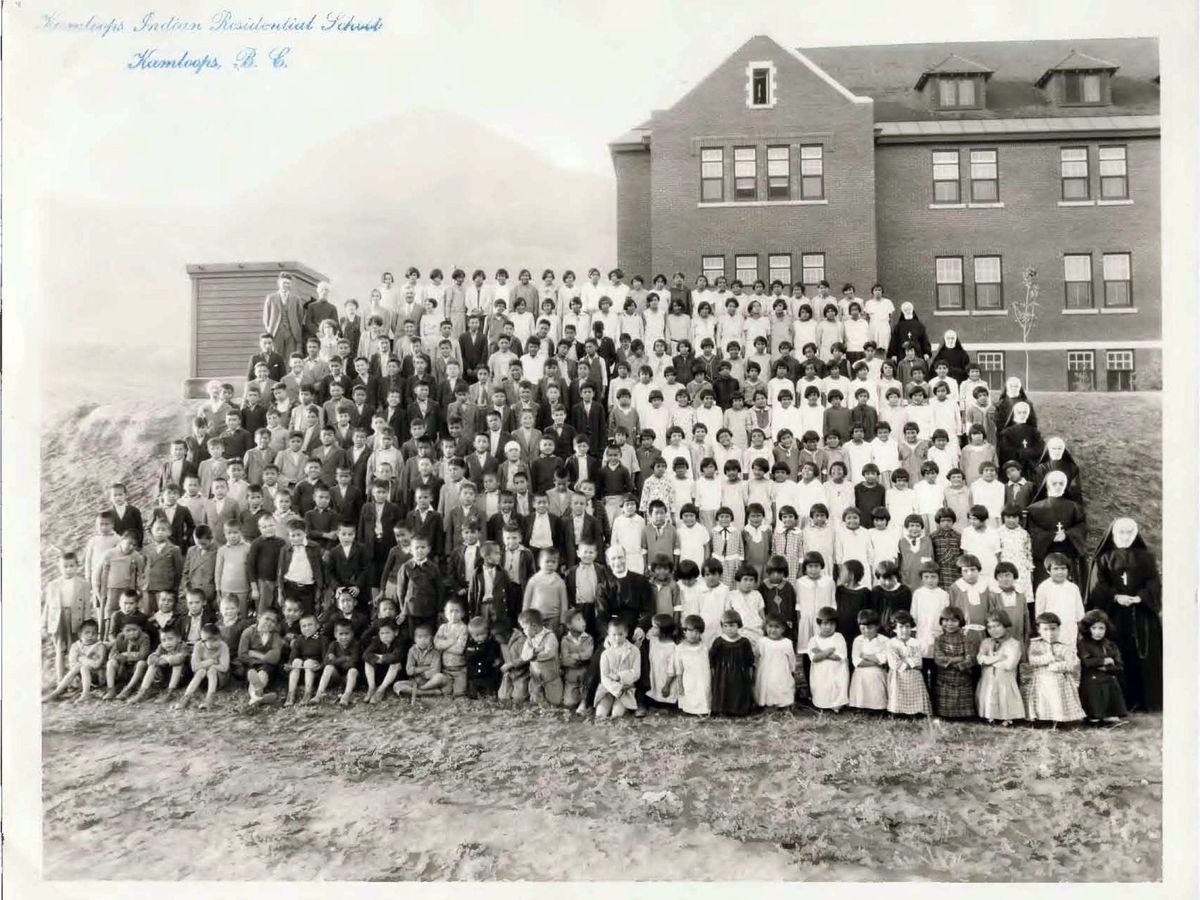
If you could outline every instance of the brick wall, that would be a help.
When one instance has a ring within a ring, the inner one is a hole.
[[[934,332],[953,326],[969,342],[1019,341],[1020,334],[1010,316],[935,315],[935,256],[963,256],[965,302],[969,310],[974,305],[973,256],[1000,254],[1005,301],[1022,293],[1021,272],[1027,266],[1037,267],[1042,317],[1031,338],[1036,341],[1101,340],[1116,335],[1130,339],[1158,339],[1161,333],[1159,142],[1156,138],[1123,140],[1056,141],[942,144],[880,144],[876,149],[876,167],[880,278],[893,301],[910,300]],[[1097,146],[1120,143],[1127,145],[1130,205],[1061,207],[1060,147],[1088,146],[1092,198],[1099,197]],[[1097,310],[1103,307],[1102,253],[1131,252],[1134,314],[1063,315],[1065,291],[1063,253],[1092,253],[1093,296]],[[960,149],[961,196],[970,199],[968,149],[998,148],[1000,209],[932,209],[932,150]]]
[[[626,274],[627,281],[634,275],[642,275],[648,286],[654,273],[651,268],[651,153],[648,148],[612,153],[617,185],[617,263]]]

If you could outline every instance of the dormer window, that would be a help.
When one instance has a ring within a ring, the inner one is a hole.
[[[1118,67],[1113,63],[1073,50],[1066,58],[1044,72],[1035,84],[1039,88],[1045,89],[1058,104],[1064,106],[1100,106],[1110,104],[1110,81]]]
[[[752,109],[765,109],[774,108],[776,101],[776,71],[774,63],[770,61],[756,61],[748,64],[746,71],[746,96],[747,106]]]
[[[980,104],[978,100],[977,79],[973,77],[955,77],[943,76],[938,79],[938,107],[945,109],[962,109],[977,108]]]
[[[952,54],[940,62],[923,71],[915,86],[915,90],[923,92],[932,110],[964,110],[985,108],[985,84],[994,72],[982,63]]]

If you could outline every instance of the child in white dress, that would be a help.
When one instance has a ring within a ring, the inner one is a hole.
[[[649,642],[650,685],[646,697],[660,704],[674,706],[677,701],[673,693],[671,681],[675,665],[676,646],[675,641],[675,621],[673,615],[662,613],[653,616]]]
[[[766,635],[758,642],[757,649],[758,658],[755,668],[754,700],[757,705],[764,707],[789,708],[793,705],[795,697],[795,682],[796,656],[791,641],[784,636],[785,630],[784,624],[777,616],[769,615],[765,621]]]
[[[831,607],[822,607],[817,614],[817,633],[810,638],[808,645],[808,654],[811,660],[809,683],[813,705],[819,709],[827,709],[837,712],[849,702],[848,690],[850,677],[847,650],[844,637],[836,631],[837,611]]]
[[[683,618],[683,642],[677,645],[670,670],[670,681],[664,688],[675,696],[680,711],[692,715],[709,715],[711,711],[711,692],[712,680],[708,649],[703,639],[706,628],[704,619],[696,615],[688,615]]]
[[[645,555],[644,546],[645,520],[637,511],[638,501],[631,495],[627,495],[622,504],[623,514],[615,519],[612,525],[612,545],[622,547],[625,551],[629,569],[642,575],[645,570]]]
[[[857,618],[860,634],[854,641],[851,653],[851,660],[854,666],[849,689],[849,705],[854,708],[868,710],[885,710],[887,706],[887,638],[880,633],[878,613],[872,609],[859,610]]]
[[[1084,614],[1082,598],[1078,586],[1067,578],[1071,564],[1065,555],[1055,552],[1047,555],[1044,565],[1051,577],[1038,586],[1035,595],[1035,615],[1040,616],[1044,613],[1054,614],[1061,622],[1058,639],[1075,653],[1078,635],[1078,624]]]

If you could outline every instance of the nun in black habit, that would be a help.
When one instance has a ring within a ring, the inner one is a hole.
[[[1044,450],[1034,470],[1034,477],[1030,480],[1035,484],[1042,484],[1050,471],[1062,471],[1067,475],[1068,483],[1065,496],[1083,506],[1084,501],[1079,467],[1071,455],[1063,438],[1055,436],[1047,439]]]
[[[996,402],[995,413],[997,428],[1001,430],[1011,423],[1013,407],[1018,403],[1022,402],[1029,406],[1030,411],[1028,419],[1029,424],[1037,428],[1037,415],[1025,392],[1020,378],[1014,376],[1007,379],[1004,390]]]
[[[903,345],[910,340],[915,346],[918,358],[928,360],[931,349],[925,326],[917,316],[911,302],[905,301],[900,305],[900,316],[893,328],[887,353],[889,358],[896,360],[903,358],[904,354]]]
[[[1109,527],[1099,545],[1089,572],[1085,597],[1088,608],[1103,610],[1114,623],[1113,639],[1121,652],[1124,664],[1123,685],[1126,702],[1130,709],[1153,711],[1162,710],[1163,635],[1162,630],[1162,587],[1156,557],[1146,546],[1135,521],[1129,518],[1117,518]]]
[[[1027,510],[1027,529],[1030,535],[1033,564],[1033,584],[1034,590],[1047,576],[1044,563],[1047,556],[1053,552],[1062,553],[1070,562],[1069,578],[1082,588],[1083,566],[1086,561],[1086,515],[1082,506],[1065,496],[1067,477],[1062,471],[1052,471],[1035,493],[1033,501]]]
[[[1032,411],[1028,403],[1019,402],[1014,405],[1010,423],[1000,431],[998,438],[998,458],[1007,461],[1013,460],[1021,463],[1023,475],[1033,483],[1038,484],[1033,478],[1035,468],[1043,455],[1044,443],[1039,431],[1031,421]]]
[[[942,344],[934,355],[929,368],[935,372],[939,361],[945,362],[948,367],[948,376],[961,385],[966,378],[970,360],[968,353],[959,342],[957,332],[953,330],[947,330],[944,334]]]

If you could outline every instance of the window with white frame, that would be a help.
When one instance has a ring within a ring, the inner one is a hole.
[[[999,201],[998,192],[998,151],[993,149],[987,150],[970,150],[970,164],[971,198],[972,202],[995,202]]]
[[[1131,255],[1127,253],[1105,253],[1102,257],[1102,271],[1104,287],[1104,306],[1110,308],[1132,307],[1131,282]]]
[[[1103,102],[1102,77],[1099,73],[1069,72],[1063,74],[1064,92],[1064,102],[1070,104],[1099,104]]]
[[[1061,180],[1061,197],[1063,201],[1086,200],[1090,198],[1088,159],[1088,149],[1084,147],[1063,147],[1060,152]]]
[[[999,390],[1003,388],[1005,377],[1005,355],[1003,351],[979,351],[976,355],[976,362],[980,369],[982,377],[990,389]]]
[[[975,305],[977,310],[1003,310],[1002,281],[1002,262],[1000,256],[977,256],[973,259],[975,290]]]
[[[810,291],[815,290],[820,281],[825,280],[825,253],[804,253],[802,257],[802,281],[806,289]]]
[[[757,149],[753,147],[739,147],[734,149],[734,200],[754,200],[756,196],[757,168]]]
[[[792,272],[792,259],[791,254],[768,254],[768,282],[779,280],[785,287],[791,286]]]
[[[1120,199],[1127,199],[1129,195],[1127,171],[1127,148],[1123,146],[1101,146],[1098,151],[1099,160],[1100,198],[1105,200]]]
[[[767,200],[785,200],[790,199],[790,148],[786,146],[769,146],[767,150],[767,175],[768,183]]]
[[[1089,309],[1093,307],[1092,284],[1092,258],[1090,254],[1065,254],[1064,259],[1065,309]]]
[[[1106,373],[1107,389],[1111,391],[1129,391],[1134,389],[1135,369],[1134,350],[1107,350],[1106,355]]]
[[[959,152],[955,151],[933,151],[933,198],[935,203],[959,203],[960,196]]]
[[[748,107],[754,109],[770,108],[774,107],[776,100],[776,74],[774,61],[755,61],[747,65],[746,99]]]
[[[701,202],[721,202],[724,198],[724,148],[701,148]]]
[[[725,276],[726,272],[725,265],[725,257],[721,255],[708,255],[702,256],[701,263],[702,274],[705,276],[710,285],[714,285],[717,278]]]
[[[936,277],[936,310],[960,310],[964,308],[963,284],[963,257],[937,257],[935,261]]]
[[[805,145],[800,148],[801,164],[801,199],[809,200],[824,199],[823,162],[823,145]]]
[[[747,286],[752,285],[758,278],[758,264],[759,262],[757,254],[739,254],[735,256],[735,277]]]
[[[978,106],[976,78],[972,76],[941,76],[938,80],[938,105],[942,108],[972,108]]]
[[[1067,350],[1067,385],[1069,391],[1090,391],[1095,389],[1095,352],[1091,350]]]

